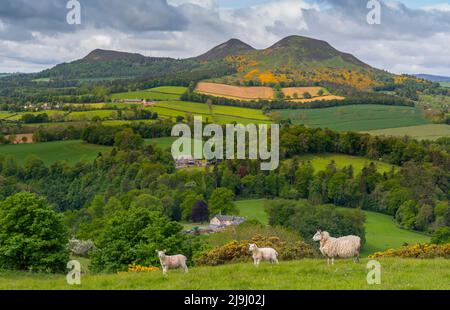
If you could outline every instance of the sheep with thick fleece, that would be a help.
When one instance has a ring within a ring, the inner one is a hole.
[[[186,263],[187,259],[185,256],[180,254],[171,256],[166,255],[165,251],[156,251],[158,254],[163,271],[163,274],[166,275],[169,269],[174,269],[178,268],[183,269],[186,273],[188,272],[188,268]]]
[[[361,245],[361,241],[360,237],[352,235],[338,238],[331,237],[329,233],[325,231],[323,232],[319,230],[314,236],[313,239],[315,241],[320,241],[320,250],[323,255],[327,257],[327,264],[329,264],[331,259],[331,263],[333,266],[335,257],[344,258],[348,258],[355,257],[355,262],[359,261],[359,254]]]
[[[258,248],[256,244],[249,244],[249,251],[253,254],[252,256],[254,261],[254,265],[258,267],[261,261],[262,260],[266,260],[271,262],[272,263],[276,263],[278,264],[279,262],[277,258],[278,254],[275,249],[271,248]]]

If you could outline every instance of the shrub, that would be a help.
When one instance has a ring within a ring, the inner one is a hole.
[[[243,262],[251,261],[251,254],[248,249],[250,243],[256,243],[260,247],[273,247],[279,254],[279,260],[293,260],[314,257],[314,251],[311,246],[301,241],[294,242],[286,242],[277,237],[266,237],[259,235],[257,235],[249,240],[244,240],[238,241],[234,240],[220,247],[204,252],[195,259],[195,265],[202,266],[206,265],[213,266],[220,265],[228,263]]]
[[[406,246],[402,247],[398,249],[390,249],[386,251],[382,252],[377,252],[369,256],[370,259],[373,259],[387,257],[415,258],[425,259],[428,258],[450,258],[450,243],[444,245],[428,244],[421,244]]]
[[[146,266],[159,264],[159,259],[154,251],[164,249],[171,253],[180,253],[192,258],[195,248],[201,248],[201,244],[181,233],[183,227],[179,224],[171,221],[161,213],[156,211],[152,211],[142,208],[132,208],[127,211],[121,211],[114,215],[108,222],[101,236],[97,245],[98,249],[92,253],[92,267],[93,271],[104,271],[109,272],[126,271],[129,264],[133,264]]]
[[[94,244],[91,240],[83,241],[84,240],[71,239],[69,242],[69,249],[72,255],[84,257],[88,256],[89,253],[94,252],[96,248]]]
[[[443,244],[450,243],[450,227],[442,227],[435,231],[432,237],[431,242],[434,244]]]
[[[15,270],[23,270],[49,272],[62,272],[66,270],[66,265],[69,259],[67,248],[68,236],[67,230],[63,223],[61,216],[51,209],[44,198],[39,197],[34,194],[26,192],[22,192],[14,195],[8,198],[0,204],[0,268]]]

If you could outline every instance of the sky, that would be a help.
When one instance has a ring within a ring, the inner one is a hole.
[[[81,25],[69,25],[66,20],[68,0],[0,0],[0,72],[37,72],[63,62],[69,62],[83,57],[96,48],[108,49],[139,53],[148,56],[157,56],[185,58],[199,55],[231,38],[237,38],[259,49],[267,48],[286,36],[299,35],[325,40],[341,51],[351,53],[363,61],[375,67],[395,73],[424,73],[450,76],[450,0],[381,0],[381,25],[371,25],[367,23],[367,0],[126,0],[81,0]]]

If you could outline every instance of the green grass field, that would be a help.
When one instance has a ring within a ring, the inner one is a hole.
[[[42,143],[29,144],[11,145],[6,145],[0,146],[0,155],[6,156],[10,155],[15,157],[19,164],[23,164],[28,156],[32,154],[42,159],[45,164],[49,165],[59,160],[65,160],[72,165],[82,159],[90,161],[97,157],[99,152],[109,152],[113,147],[89,144],[76,140],[72,140],[70,141],[61,141]],[[169,137],[165,138],[146,139],[145,142],[147,145],[154,144],[162,148],[170,148],[173,142],[176,138]]]
[[[17,113],[7,119],[9,120],[16,121],[21,120],[23,115],[30,114],[34,115],[35,116],[41,114],[46,114],[50,117],[56,114],[60,114],[63,115],[67,113],[66,111],[54,110],[42,110],[44,111],[34,112],[21,112]]]
[[[401,137],[408,136],[420,140],[436,140],[442,137],[450,137],[450,126],[445,124],[428,124],[430,125],[425,125],[406,127],[386,129],[367,131],[368,134],[379,136],[394,136]]]
[[[93,110],[91,111],[71,112],[66,118],[67,121],[79,121],[90,120],[94,118],[95,117],[99,117],[100,119],[115,118],[117,113],[115,110]]]
[[[362,257],[366,257],[375,252],[386,250],[390,248],[396,248],[401,247],[404,243],[413,244],[430,242],[430,237],[420,233],[412,231],[400,229],[395,223],[392,217],[387,215],[368,211],[363,211],[366,217],[366,222],[365,226],[366,230],[366,243],[362,249],[361,254]],[[258,200],[253,200],[237,201],[236,205],[240,211],[240,215],[245,217],[248,219],[256,219],[262,223],[268,223],[268,216],[264,208],[265,199]]]
[[[364,211],[366,218],[366,239],[367,241],[362,250],[362,254],[365,255],[371,254],[377,251],[380,251],[391,248],[396,248],[400,247],[405,243],[411,244],[424,243],[430,243],[430,237],[420,233],[398,228],[390,216],[374,212]]]
[[[441,82],[440,85],[444,87],[449,87],[450,89],[450,82]]]
[[[110,151],[109,147],[102,146],[83,143],[82,141],[59,141],[55,142],[42,143],[0,146],[0,155],[9,155],[14,156],[19,163],[23,164],[28,156],[32,154],[42,159],[48,165],[60,160],[66,160],[67,162],[72,164],[77,162],[81,159],[92,160],[101,152]]]
[[[113,100],[134,99],[161,100],[179,100],[181,96],[187,89],[183,87],[179,87],[165,86],[164,87],[160,87],[146,90],[130,92],[120,93],[113,94],[111,97]]]
[[[268,216],[264,208],[265,199],[260,199],[256,200],[246,200],[236,201],[235,204],[239,211],[239,216],[244,217],[249,220],[257,220],[263,224],[268,224]]]
[[[394,289],[405,290],[429,289],[450,290],[450,260],[440,259],[421,260],[417,259],[386,259],[378,259],[381,264],[381,285],[369,285],[366,280],[368,269],[366,268],[367,260],[363,259],[360,263],[355,263],[351,260],[337,260],[334,266],[328,266],[324,259],[307,259],[299,261],[282,262],[278,265],[263,263],[257,269],[250,263],[235,264],[212,267],[205,267],[191,268],[188,274],[177,271],[170,271],[168,276],[164,277],[160,271],[148,273],[90,274],[81,277],[81,286],[71,286],[67,284],[65,275],[36,274],[20,272],[0,272],[0,290],[119,290],[268,290],[308,290],[315,289],[336,290],[340,289],[351,290],[390,290]]]
[[[0,120],[8,119],[13,116],[14,116],[14,113],[9,112],[5,111],[0,111]]]
[[[347,106],[327,108],[322,109],[280,110],[284,118],[290,118],[294,124],[303,124],[310,127],[316,127],[327,128],[339,131],[364,131],[420,125],[431,123],[423,117],[421,108],[417,108],[394,106],[372,105],[355,105],[353,106]]]
[[[441,108],[441,107],[450,105],[450,97],[446,96],[436,95],[421,95],[420,97],[419,104],[423,106],[431,107],[436,108]]]
[[[339,154],[310,154],[299,157],[300,161],[310,161],[314,167],[315,171],[321,171],[325,170],[327,166],[333,159],[337,167],[341,169],[344,167],[352,165],[355,173],[356,174],[360,173],[364,167],[369,165],[372,161],[376,165],[378,172],[382,173],[391,171],[392,165],[384,162],[371,160],[363,157],[352,156]]]

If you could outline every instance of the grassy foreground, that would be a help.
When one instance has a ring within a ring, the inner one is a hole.
[[[312,259],[288,262],[282,262],[278,265],[263,264],[257,269],[250,263],[237,264],[214,267],[206,267],[192,268],[187,275],[178,271],[171,271],[166,279],[161,272],[143,273],[130,273],[87,275],[82,278],[82,284],[78,286],[68,286],[64,275],[53,275],[22,273],[13,272],[9,273],[0,273],[0,289],[22,290],[27,289],[62,290],[76,289],[93,290],[103,289],[110,290],[166,290],[170,289],[181,290],[217,290],[221,289],[236,290],[279,290],[283,289],[292,290],[325,289],[361,289],[365,290],[374,289],[435,289],[446,290],[450,289],[450,260],[440,259],[430,260],[396,259],[379,259],[381,266],[381,285],[368,285],[366,279],[368,271],[366,265],[368,260],[363,260],[358,265],[349,260],[341,260],[336,262],[334,266],[327,266],[324,259]]]

